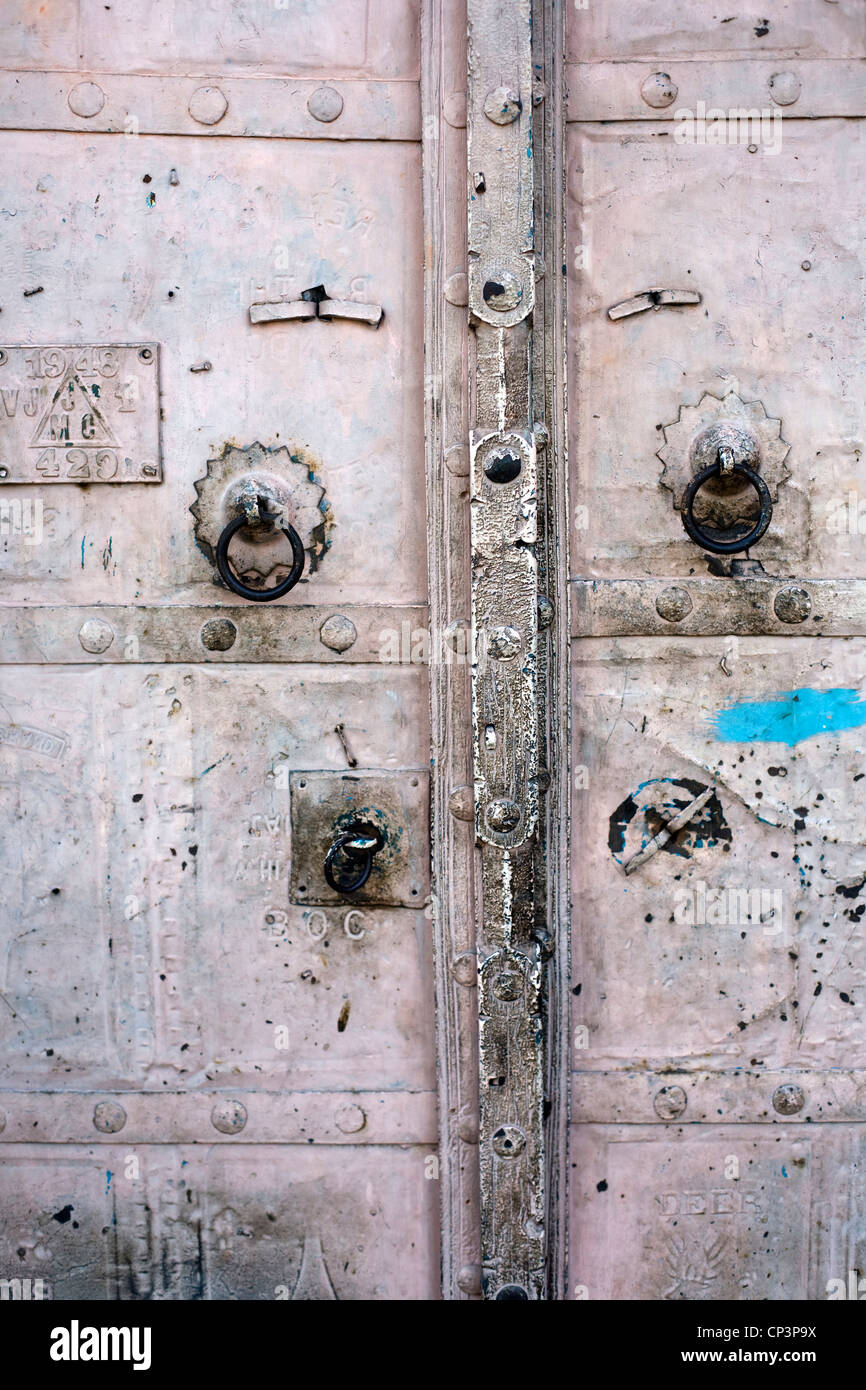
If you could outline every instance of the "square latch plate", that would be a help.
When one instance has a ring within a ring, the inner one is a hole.
[[[426,770],[402,770],[398,772],[361,771],[355,772],[294,772],[290,777],[292,851],[289,895],[291,903],[317,905],[368,905],[421,907],[429,900],[429,775]],[[323,864],[333,840],[355,820],[379,827],[386,841],[373,860],[373,868],[365,885],[354,893],[339,895],[326,883]]]

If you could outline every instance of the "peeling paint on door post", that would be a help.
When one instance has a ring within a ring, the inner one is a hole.
[[[505,7],[487,0],[469,0],[468,169],[469,320],[475,335],[474,426],[470,434],[475,818],[482,859],[482,909],[477,923],[482,1287],[489,1300],[536,1300],[544,1296],[544,1164],[542,1122],[543,1037],[540,1013],[541,952],[534,939],[534,877],[531,845],[537,827],[538,761],[536,662],[538,585],[535,552],[537,509],[535,441],[531,426],[531,322],[534,303],[531,0],[519,0]]]

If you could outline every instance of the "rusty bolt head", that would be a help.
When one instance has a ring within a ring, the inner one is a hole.
[[[685,1111],[687,1103],[687,1097],[683,1088],[677,1085],[662,1087],[654,1097],[653,1106],[656,1114],[663,1120],[675,1120]]]
[[[335,88],[323,86],[314,91],[308,99],[307,106],[310,115],[319,122],[330,123],[339,117],[343,111],[344,103],[342,96]]]
[[[353,645],[357,637],[357,631],[351,620],[343,615],[333,615],[324,622],[320,629],[320,640],[327,647],[338,652],[343,652]]]
[[[660,617],[670,622],[680,622],[691,612],[693,606],[691,597],[687,591],[677,586],[670,586],[660,592],[656,599],[656,610]]]
[[[237,629],[234,623],[229,619],[221,618],[209,620],[203,624],[200,633],[200,638],[203,646],[207,649],[213,651],[227,651],[234,645],[237,635]]]
[[[241,1102],[229,1099],[218,1101],[211,1110],[211,1121],[214,1127],[221,1133],[230,1134],[238,1133],[245,1127],[247,1120],[247,1109]]]
[[[507,312],[518,307],[523,297],[523,284],[520,278],[512,272],[499,268],[492,268],[483,284],[482,293],[485,302],[489,308],[498,312]]]
[[[103,1133],[116,1133],[123,1129],[127,1120],[127,1113],[121,1105],[112,1101],[104,1101],[96,1104],[93,1114],[93,1124],[95,1129]]]
[[[774,611],[779,620],[788,624],[794,624],[802,622],[808,617],[812,608],[812,602],[809,593],[801,587],[791,586],[778,591],[774,600]]]
[[[79,642],[85,651],[95,654],[101,653],[108,649],[114,638],[113,630],[109,624],[100,619],[88,619],[82,625],[78,632]]]
[[[520,1155],[526,1147],[526,1135],[517,1125],[507,1124],[497,1129],[493,1135],[491,1142],[494,1152],[501,1158],[514,1158]]]
[[[504,86],[500,86],[487,95],[484,105],[484,114],[493,122],[500,125],[510,124],[518,118],[522,110],[522,104],[519,93]]]
[[[493,830],[504,833],[514,830],[520,822],[521,816],[520,807],[514,802],[505,798],[498,798],[491,801],[487,807],[486,816],[487,825]]]
[[[780,1086],[773,1092],[772,1101],[774,1109],[781,1115],[793,1115],[802,1110],[806,1100],[805,1093],[799,1085],[788,1083]]]
[[[520,650],[521,641],[519,630],[509,626],[495,626],[488,632],[487,649],[490,656],[498,660],[508,660],[514,658]]]
[[[795,73],[788,71],[772,74],[768,81],[768,87],[772,98],[777,105],[787,106],[796,102],[800,94],[802,85],[800,78]]]
[[[664,108],[672,104],[678,93],[678,88],[668,73],[656,72],[645,78],[641,86],[641,96],[645,103],[654,108]]]

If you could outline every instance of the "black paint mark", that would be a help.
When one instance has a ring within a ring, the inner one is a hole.
[[[690,848],[695,844],[713,846],[719,842],[732,842],[732,832],[726,821],[719,797],[715,793],[691,822],[662,846],[663,852],[686,858],[690,857]],[[630,796],[617,807],[610,817],[608,842],[612,855],[620,854],[624,851],[627,828],[637,813],[639,808],[634,796]],[[674,808],[683,810],[698,796],[707,789],[706,784],[688,778],[668,779],[671,786],[683,788],[688,794],[681,799],[677,797],[670,798]],[[647,806],[646,810],[648,838],[655,837],[667,822],[655,808]]]
[[[71,1214],[74,1209],[72,1205],[68,1204],[59,1211],[53,1214],[53,1219],[60,1224],[64,1224],[70,1221]]]

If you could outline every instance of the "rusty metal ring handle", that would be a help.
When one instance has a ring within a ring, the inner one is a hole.
[[[347,830],[336,837],[329,848],[324,864],[324,876],[331,889],[340,894],[356,893],[368,881],[372,868],[374,855],[384,846],[384,838],[377,828],[369,835],[364,827],[355,827]],[[353,879],[347,882],[335,874],[335,862],[340,852],[360,866]]]
[[[746,550],[763,536],[771,521],[773,509],[769,489],[759,474],[743,462],[736,462],[724,472],[727,477],[732,472],[742,474],[757,492],[760,503],[760,514],[754,526],[746,535],[731,541],[719,541],[702,529],[694,518],[693,509],[695,498],[701,487],[713,477],[723,475],[723,464],[719,461],[698,472],[690,481],[683,496],[681,514],[684,527],[691,539],[704,549],[717,554],[731,555]]]
[[[292,566],[288,575],[280,584],[265,590],[254,589],[246,585],[232,573],[228,560],[229,545],[235,534],[249,523],[246,514],[242,513],[227,524],[220,536],[216,548],[216,562],[219,573],[225,584],[233,591],[247,600],[257,602],[268,602],[282,597],[294,587],[303,573],[305,557],[303,544],[296,530],[287,522],[278,527],[289,541],[292,551]]]

